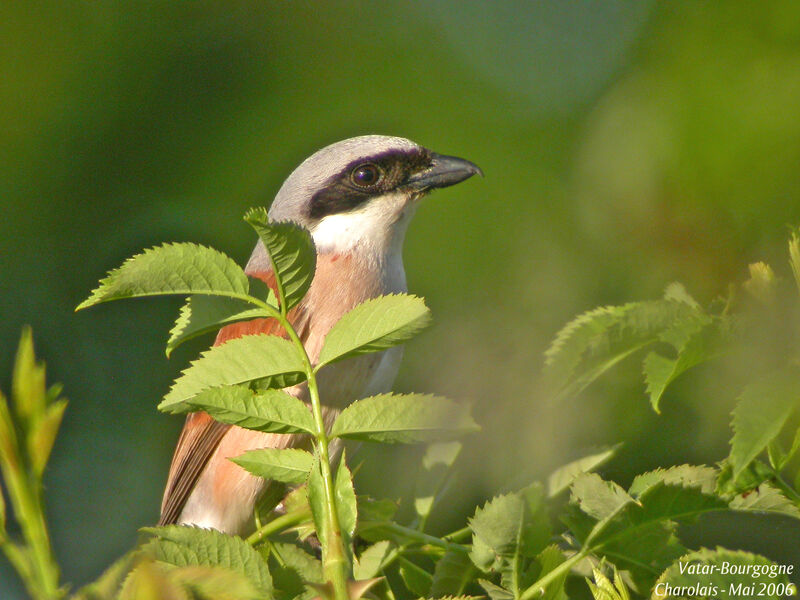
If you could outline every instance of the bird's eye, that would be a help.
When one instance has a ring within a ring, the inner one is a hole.
[[[365,163],[357,167],[352,171],[351,176],[352,181],[357,185],[361,187],[368,187],[377,183],[381,177],[381,173],[378,167],[371,163]]]

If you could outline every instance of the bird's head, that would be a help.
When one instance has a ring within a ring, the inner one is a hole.
[[[291,221],[301,225],[310,231],[319,252],[346,252],[360,248],[367,251],[383,253],[399,249],[408,223],[419,199],[431,190],[456,184],[481,171],[476,165],[467,160],[435,153],[404,138],[371,135],[346,139],[321,149],[299,165],[283,184],[268,213],[272,221]]]

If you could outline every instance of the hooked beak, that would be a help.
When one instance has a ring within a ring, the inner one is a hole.
[[[472,162],[461,158],[433,153],[430,167],[413,175],[408,179],[407,184],[410,188],[420,192],[435,188],[442,188],[457,184],[476,174],[483,176],[482,170]]]

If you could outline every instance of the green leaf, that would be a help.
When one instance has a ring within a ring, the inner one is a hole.
[[[728,459],[720,462],[720,469],[717,482],[716,493],[721,496],[731,498],[736,495],[752,491],[764,482],[771,480],[774,476],[774,470],[763,462],[757,459],[751,462],[740,474],[735,480],[733,477],[733,469]]]
[[[684,303],[695,309],[700,309],[700,306],[696,300],[689,294],[684,285],[679,282],[671,282],[665,289],[663,298],[666,300],[672,300]]]
[[[280,590],[281,594],[278,598],[294,598],[298,600],[309,600],[319,596],[319,592],[305,583],[323,583],[322,565],[320,561],[293,543],[271,542],[271,549],[279,564],[277,568],[273,567],[272,572],[275,588]]]
[[[370,542],[376,542],[388,540],[397,542],[398,545],[413,541],[403,536],[399,536],[395,531],[390,530],[392,523],[391,521],[398,509],[397,502],[387,499],[379,500],[360,494],[357,498],[357,537]]]
[[[626,586],[615,567],[613,575],[613,582],[608,578],[597,568],[593,568],[593,576],[595,581],[586,580],[592,594],[595,600],[629,600],[630,596]]]
[[[142,528],[144,532],[151,534],[156,537],[143,546],[143,550],[158,560],[178,567],[189,566],[216,566],[225,567],[243,575],[263,594],[269,596],[272,592],[272,580],[266,564],[257,551],[237,536],[227,535],[215,530],[183,526],[168,526],[166,527]]]
[[[310,512],[311,507],[308,498],[308,485],[302,485],[290,491],[284,498],[282,502],[286,515],[290,514],[295,515],[301,519],[299,523],[291,529],[297,533],[299,540],[305,540],[309,536],[315,532],[313,517]]]
[[[599,308],[580,315],[561,330],[545,354],[546,358],[544,372],[545,381],[558,399],[580,392],[598,377],[626,357],[643,348],[658,341],[673,343],[708,319],[698,308],[684,301],[669,298],[663,300],[631,303],[620,306]]]
[[[539,567],[538,578],[545,576],[565,561],[564,553],[557,545],[549,545],[536,557],[536,562]],[[544,595],[540,596],[541,600],[567,600],[567,596],[564,591],[564,583],[569,572],[565,570],[562,575],[558,576],[547,585]]]
[[[549,476],[547,485],[548,491],[548,496],[552,498],[569,488],[577,477],[584,473],[591,472],[612,458],[616,453],[620,446],[618,445],[606,450],[580,458],[558,468]]]
[[[243,385],[233,385],[210,388],[201,392],[185,402],[189,409],[203,410],[219,421],[258,431],[273,433],[313,433],[315,429],[313,418],[308,406],[293,396],[282,390],[271,389],[255,392]]]
[[[490,549],[499,560],[504,586],[516,595],[523,586],[523,575],[526,570],[527,558],[532,558],[545,547],[550,535],[550,528],[543,502],[543,489],[535,484],[519,493],[498,496],[477,510],[469,525],[473,533],[473,561],[480,567],[488,562],[484,556],[486,548]]]
[[[434,442],[428,446],[422,462],[423,468],[418,477],[415,489],[414,507],[417,515],[423,519],[427,518],[433,507],[435,501],[446,481],[447,472],[461,450],[461,442]]]
[[[18,444],[15,426],[8,401],[4,395],[0,391],[0,465],[5,469],[20,469],[18,453]],[[11,477],[7,476],[6,479],[11,481]]]
[[[5,503],[4,494],[2,489],[0,489],[0,547],[2,547],[7,535],[6,530],[6,508]],[[4,403],[5,401],[4,397],[0,393],[0,403]],[[1,452],[0,454],[0,460],[4,459]]]
[[[485,591],[491,600],[514,600],[515,597],[513,593],[495,584],[488,580],[482,579],[478,579],[478,582]]]
[[[639,589],[649,588],[652,584],[654,576],[685,551],[675,538],[676,521],[691,520],[703,514],[727,509],[727,503],[719,497],[703,493],[700,487],[660,483],[647,487],[635,501],[617,486],[612,489],[595,475],[585,475],[578,479],[575,485],[582,485],[582,510],[590,506],[594,524],[583,522],[574,513],[567,516],[568,525],[579,540],[598,556],[608,556],[619,568],[630,570]],[[592,495],[605,496],[605,499],[595,499]]]
[[[758,488],[745,494],[741,494],[735,497],[730,503],[730,508],[734,510],[762,512],[786,515],[796,519],[800,519],[800,508],[790,500],[778,489],[767,483],[762,483]]]
[[[633,481],[629,490],[629,494],[635,497],[639,496],[648,488],[660,483],[671,485],[680,485],[686,487],[696,487],[706,494],[713,494],[717,484],[718,470],[708,466],[681,465],[663,469],[658,469],[636,476]]]
[[[469,557],[473,564],[479,569],[484,572],[495,571],[500,568],[501,562],[497,555],[490,546],[479,537],[473,535],[472,546],[469,553]]]
[[[59,429],[67,403],[67,399],[60,399],[48,406],[36,422],[31,424],[31,428],[28,435],[28,447],[30,458],[30,464],[37,477],[41,477],[47,463]]]
[[[782,470],[789,461],[792,460],[800,448],[800,428],[798,428],[795,433],[790,449],[784,454],[782,462],[778,468]]]
[[[650,352],[645,359],[643,369],[648,394],[654,410],[658,413],[660,400],[669,384],[690,368],[719,356],[726,347],[725,343],[728,336],[721,331],[719,323],[707,324],[697,331],[691,332],[694,323],[690,320],[686,320],[687,327],[680,333],[688,334],[687,339],[678,341],[676,348],[678,354],[676,358],[667,358],[655,352]]]
[[[380,351],[406,342],[431,323],[430,312],[423,300],[415,296],[402,294],[384,296],[365,301],[347,313],[334,325],[326,336],[318,361],[320,366],[349,357]]]
[[[142,560],[125,579],[118,596],[114,596],[118,600],[194,600],[182,584],[169,578],[164,569],[151,560]]]
[[[525,503],[521,495],[516,493],[498,496],[489,501],[482,507],[477,508],[475,514],[469,521],[469,526],[474,536],[482,541],[497,555],[503,557],[514,557],[518,551],[524,520]]]
[[[604,480],[598,475],[591,473],[585,473],[576,478],[571,489],[571,501],[580,507],[582,511],[598,520],[602,520],[615,514],[626,504],[634,503],[634,499],[622,488],[616,483]]]
[[[323,578],[322,566],[320,561],[294,544],[278,542],[272,542],[273,549],[280,557],[282,562],[288,567],[296,571],[301,576],[304,581],[313,582],[322,582]]]
[[[439,396],[412,394],[405,395],[381,394],[357,401],[343,410],[336,420],[331,431],[331,437],[340,437],[365,441],[389,443],[413,443],[452,438],[479,429],[470,415],[468,407]]]
[[[551,526],[545,501],[546,496],[543,486],[537,481],[519,491],[525,503],[525,509],[520,551],[523,556],[533,557],[544,548],[551,536]]]
[[[131,551],[121,557],[111,564],[101,575],[98,579],[80,588],[70,600],[101,600],[117,598],[124,579],[129,573],[136,557],[135,551]]]
[[[244,296],[248,294],[249,285],[246,273],[230,258],[217,250],[190,243],[172,243],[149,249],[128,259],[118,268],[109,272],[108,276],[100,281],[100,286],[75,310],[80,310],[99,303],[126,298],[175,294],[179,295],[202,294],[229,296]]]
[[[33,342],[33,335],[30,327],[24,327],[21,336],[15,359],[12,377],[12,394],[14,410],[21,422],[22,429],[27,432],[32,424],[37,422],[45,412],[47,405],[47,396],[44,364],[36,361]]]
[[[407,589],[413,593],[416,597],[423,598],[427,597],[431,588],[432,582],[432,575],[417,565],[402,557],[397,560],[400,564],[399,572]]]
[[[170,332],[170,336],[166,348],[166,356],[170,356],[173,350],[183,343],[198,336],[218,329],[230,323],[258,318],[267,318],[272,316],[268,311],[258,308],[243,300],[221,296],[194,295],[189,297],[181,309],[175,324]]]
[[[313,457],[308,451],[297,449],[286,449],[264,448],[249,451],[239,456],[230,458],[231,461],[240,466],[252,474],[261,477],[291,484],[299,484],[307,481],[313,462]]]
[[[256,380],[260,380],[270,387],[285,387],[296,384],[304,379],[304,366],[302,360],[293,344],[285,339],[270,335],[250,335],[231,340],[202,353],[200,358],[192,363],[175,382],[172,388],[158,407],[165,412],[184,412],[188,409],[184,403],[204,390],[214,387],[238,384]]]
[[[391,542],[383,540],[375,543],[366,548],[354,563],[353,573],[355,580],[361,580],[370,579],[379,575],[383,566],[383,562],[386,558],[391,547]]]
[[[778,574],[778,565],[762,556],[742,551],[733,551],[719,547],[715,550],[704,549],[686,554],[678,559],[662,573],[653,589],[652,600],[677,597],[667,593],[667,586],[695,588],[694,598],[722,598],[755,597],[766,591],[761,584],[792,585],[785,574]],[[770,598],[786,597],[796,594],[796,586],[793,594],[790,590],[780,595],[768,594]],[[776,575],[770,576],[771,569]]]
[[[374,521],[388,521],[392,520],[398,510],[398,506],[396,501],[389,499],[376,499],[366,495],[358,495],[357,500],[357,511],[363,520]]]
[[[770,266],[763,262],[748,264],[750,278],[742,284],[743,289],[764,306],[769,307],[774,306],[776,296],[778,279]]]
[[[267,210],[263,208],[253,208],[248,211],[244,218],[255,230],[270,255],[276,275],[281,303],[285,305],[284,313],[297,304],[309,289],[314,275],[316,262],[316,251],[310,235],[307,230],[291,222],[269,223]]]
[[[432,583],[429,594],[434,598],[451,595],[458,596],[462,594],[467,586],[474,578],[476,571],[468,555],[464,553],[450,550],[446,552],[444,556],[436,562],[433,575]]]
[[[352,542],[352,538],[355,532],[357,519],[357,503],[352,480],[352,475],[346,464],[345,451],[343,450],[341,456],[340,462],[335,476],[334,485],[337,512],[340,528],[346,548],[349,548]]]
[[[167,571],[168,579],[180,584],[191,593],[191,598],[221,600],[263,600],[264,596],[249,580],[240,574],[222,567],[210,566],[187,566]],[[166,597],[171,599],[171,595]]]
[[[800,404],[800,375],[794,372],[785,371],[775,373],[768,377],[748,385],[740,396],[737,406],[733,411],[733,419],[732,424],[734,432],[729,460],[733,468],[733,479],[737,479],[744,470],[778,435],[792,413]]]
[[[328,529],[326,526],[326,507],[327,503],[326,499],[324,483],[321,471],[319,459],[315,456],[307,485],[307,497],[318,539],[323,552],[323,563],[325,559],[324,554],[328,546]]]
[[[699,487],[660,483],[647,488],[639,497],[637,502],[628,502],[612,516],[612,520],[594,540],[595,545],[606,544],[613,539],[635,536],[639,530],[654,522],[692,519],[701,514],[727,509],[727,502],[713,495],[704,493]]]
[[[572,378],[575,371],[583,359],[585,352],[602,337],[606,336],[609,329],[620,322],[633,305],[600,307],[584,313],[575,318],[559,331],[550,346],[545,353],[545,369],[544,374],[554,387],[559,388],[565,386]]]
[[[800,231],[796,227],[792,229],[789,244],[790,263],[796,284],[800,292]]]

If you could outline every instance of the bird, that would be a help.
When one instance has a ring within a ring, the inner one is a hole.
[[[433,190],[457,184],[483,171],[467,159],[435,153],[405,138],[379,135],[367,135],[346,139],[324,147],[302,162],[284,181],[267,212],[270,222],[290,222],[305,228],[310,234],[317,252],[314,278],[306,295],[287,315],[312,361],[316,363],[326,333],[347,312],[363,302],[382,295],[408,292],[402,254],[405,233],[421,198]],[[174,452],[162,501],[159,525],[191,525],[242,535],[252,529],[254,508],[269,482],[252,475],[228,459],[258,448],[290,448],[309,444],[307,435],[264,433],[217,422],[204,411],[188,414]],[[358,398],[390,391],[402,358],[401,345],[379,353],[356,357],[322,368],[317,376],[327,428],[342,408]],[[266,334],[287,337],[276,320],[261,318],[229,324],[219,330],[214,345],[247,335]],[[275,289],[275,278],[268,253],[261,241],[257,243],[244,271]],[[285,390],[308,403],[308,389],[304,383]]]

